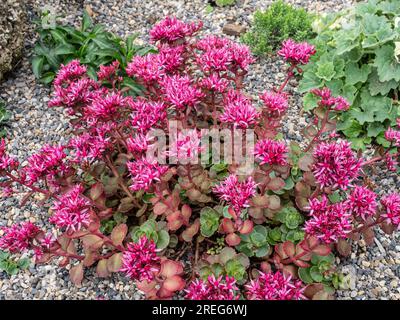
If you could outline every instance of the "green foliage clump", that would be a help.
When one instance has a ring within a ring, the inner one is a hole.
[[[220,7],[228,6],[232,5],[237,1],[235,0],[215,0],[216,5]]]
[[[112,33],[105,30],[104,26],[97,24],[95,25],[85,10],[80,28],[55,23],[54,25],[46,23],[48,20],[48,14],[43,16],[36,30],[39,35],[39,38],[34,47],[34,53],[32,61],[32,67],[34,75],[42,82],[48,84],[52,82],[61,64],[66,64],[75,59],[79,59],[81,63],[87,66],[89,76],[95,79],[97,78],[96,71],[100,65],[107,65],[118,59],[123,71],[134,55],[143,55],[153,50],[150,46],[139,46],[133,43],[137,35],[131,35],[124,39]],[[123,85],[135,93],[140,93],[140,87],[130,78],[123,74],[124,78]]]
[[[0,251],[0,271],[4,271],[5,272],[9,275],[16,275],[19,271],[20,270],[24,270],[28,268],[31,261],[27,258],[23,258],[17,259],[12,257],[9,252]]]
[[[242,38],[242,41],[251,47],[253,53],[257,55],[267,54],[279,48],[279,47],[284,40],[291,38],[296,41],[301,41],[309,38],[313,36],[312,27],[313,16],[305,10],[301,8],[296,8],[280,0],[275,2],[265,11],[256,11],[254,15],[254,21],[250,31],[244,34]]]
[[[304,67],[304,74],[299,88],[301,92],[306,92],[313,88],[319,88],[326,86],[332,90],[333,95],[342,95],[352,104],[351,109],[340,116],[337,128],[351,141],[354,149],[365,149],[365,145],[374,142],[387,147],[388,143],[384,138],[384,131],[391,125],[395,125],[396,119],[399,115],[399,109],[397,100],[400,83],[400,62],[399,58],[400,34],[400,2],[393,0],[386,1],[380,0],[370,0],[369,2],[358,4],[352,8],[336,14],[332,14],[315,21],[313,26],[319,34],[314,41],[317,52],[308,65]],[[317,103],[311,94],[307,93],[304,97],[304,110],[310,110],[316,107]]]
[[[10,116],[5,107],[4,101],[0,100],[0,138],[2,138],[6,136],[6,130],[5,125],[7,121],[8,121]]]

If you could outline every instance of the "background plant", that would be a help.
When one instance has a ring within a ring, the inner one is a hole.
[[[52,82],[61,64],[65,65],[75,59],[79,59],[81,63],[86,65],[88,69],[88,73],[91,78],[96,79],[97,77],[96,71],[100,65],[107,65],[117,60],[122,67],[120,76],[124,77],[123,85],[132,90],[131,95],[141,91],[132,78],[127,77],[124,71],[128,63],[134,55],[143,55],[151,51],[153,47],[137,45],[134,42],[137,36],[136,34],[130,35],[125,39],[105,30],[105,27],[99,24],[95,24],[85,9],[80,28],[76,28],[72,26],[57,23],[54,25],[44,23],[48,20],[49,13],[45,13],[40,21],[38,21],[36,31],[40,35],[35,45],[32,66],[33,72],[38,80],[44,83],[48,84]]]
[[[2,138],[6,136],[7,132],[6,129],[8,119],[9,121],[10,116],[6,109],[5,110],[5,105],[4,101],[0,99],[0,138]]]
[[[385,146],[389,145],[384,136],[384,132],[389,125],[393,126],[399,114],[398,93],[400,82],[399,44],[400,36],[399,30],[400,4],[396,1],[372,0],[366,3],[359,3],[352,8],[339,13],[326,16],[315,21],[314,26],[319,35],[312,41],[316,45],[317,53],[306,67],[299,88],[300,92],[306,92],[313,88],[329,87],[335,95],[342,95],[349,101],[352,107],[349,112],[345,112],[339,116],[338,128],[351,142],[354,149],[365,149],[365,146],[372,142]],[[310,110],[316,107],[316,99],[310,94],[306,94],[304,98],[304,110]]]
[[[26,258],[18,258],[11,256],[9,252],[0,251],[0,271],[2,271],[6,272],[9,276],[14,275],[16,275],[19,271],[20,270],[24,270],[28,268],[30,263],[30,259]]]
[[[297,8],[280,0],[273,2],[264,12],[259,10],[254,13],[253,22],[250,30],[242,36],[242,41],[251,47],[253,53],[257,55],[267,54],[278,49],[281,43],[288,38],[294,39],[296,41],[302,41],[311,38],[314,34],[311,25],[314,17],[302,8]]]
[[[391,147],[366,159],[362,154],[353,152],[349,142],[338,138],[335,128],[337,114],[349,109],[349,102],[341,96],[334,96],[329,88],[311,90],[318,106],[310,114],[311,119],[304,131],[305,142],[303,146],[293,142],[289,146],[280,133],[283,118],[289,106],[285,87],[315,53],[313,45],[285,40],[278,53],[286,62],[286,79],[274,88],[261,94],[257,102],[244,95],[244,80],[253,59],[247,46],[212,35],[201,38],[193,37],[202,27],[202,22],[186,23],[167,16],[149,32],[158,52],[134,57],[124,71],[143,85],[142,97],[125,95],[119,62],[101,66],[96,80],[90,77],[86,66],[75,60],[61,67],[54,81],[54,91],[49,106],[63,108],[70,116],[75,135],[64,144],[46,145],[22,162],[6,151],[6,140],[0,140],[0,185],[5,198],[24,191],[23,204],[36,193],[40,205],[49,204],[49,222],[54,228],[40,227],[28,221],[1,228],[0,248],[12,254],[33,253],[36,264],[57,260],[61,268],[70,265],[70,280],[77,285],[82,283],[87,268],[95,268],[99,278],[122,272],[150,299],[167,299],[182,291],[191,299],[332,299],[333,292],[326,282],[338,285],[340,279],[329,278],[332,268],[330,255],[333,250],[347,256],[351,251],[351,242],[361,237],[369,244],[373,243],[375,229],[380,228],[389,234],[400,226],[400,193],[379,196],[369,188],[367,176],[374,174],[374,164],[386,161],[391,169],[397,170],[400,153],[400,130],[387,130],[385,136]],[[202,166],[195,161],[203,151],[208,158],[209,151],[201,142],[200,129],[211,127],[236,132],[244,140],[244,129],[255,129],[254,170],[243,171],[245,163],[223,161]],[[145,155],[155,146],[154,129],[162,129],[167,134],[172,123],[177,125],[177,135],[170,140],[169,148],[160,150],[168,161],[162,164]],[[311,278],[299,280],[299,272],[307,274]],[[183,262],[190,259],[190,268]]]

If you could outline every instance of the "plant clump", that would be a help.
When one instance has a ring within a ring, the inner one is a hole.
[[[246,93],[244,80],[253,59],[247,46],[213,35],[200,38],[195,35],[203,27],[201,22],[187,23],[168,17],[154,26],[149,35],[159,52],[135,57],[127,64],[126,72],[143,86],[143,95],[137,98],[124,89],[118,74],[123,65],[115,63],[100,67],[96,81],[88,75],[88,67],[75,60],[61,66],[54,81],[54,91],[49,106],[64,108],[70,116],[75,135],[65,144],[46,145],[23,162],[7,152],[5,139],[0,142],[0,186],[5,197],[24,192],[22,204],[35,194],[40,194],[40,204],[49,208],[49,219],[52,229],[25,222],[1,228],[0,248],[12,254],[33,253],[35,263],[48,263],[53,259],[62,267],[69,265],[70,280],[78,286],[83,282],[86,268],[95,268],[98,277],[107,277],[116,272],[122,272],[150,299],[169,299],[181,292],[189,299],[331,299],[333,288],[344,287],[346,280],[332,267],[331,252],[349,255],[352,240],[362,236],[369,245],[373,242],[375,226],[389,233],[399,228],[400,219],[400,194],[394,193],[378,197],[369,187],[365,177],[378,162],[385,162],[390,154],[393,167],[399,156],[398,130],[388,131],[387,137],[393,144],[391,148],[369,159],[352,151],[350,143],[336,137],[335,118],[350,106],[345,98],[332,95],[329,89],[311,91],[319,102],[305,131],[306,146],[286,141],[280,136],[281,121],[288,107],[286,85],[315,53],[314,46],[289,40],[283,42],[280,53],[287,63],[285,81],[253,102]],[[229,143],[228,133],[242,141],[246,141],[246,132],[253,132],[255,148],[246,149],[247,158],[253,154],[255,160],[250,169],[246,163],[228,155],[217,161],[213,159],[213,151],[225,148],[203,143],[204,128],[226,132],[217,140],[235,154],[234,142]],[[206,162],[195,161],[201,156]]]

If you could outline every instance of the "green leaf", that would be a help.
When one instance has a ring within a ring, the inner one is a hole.
[[[363,131],[363,127],[359,122],[355,121],[353,121],[351,125],[351,126],[344,130],[341,131],[348,137],[353,138],[354,138],[358,137]]]
[[[218,212],[212,208],[208,207],[206,207],[201,210],[200,215],[200,226],[201,234],[205,237],[211,237],[217,230],[219,226],[219,217],[220,217]]]
[[[225,270],[227,275],[233,277],[238,281],[243,280],[246,273],[246,270],[244,266],[241,264],[239,260],[235,259],[230,259],[225,265]]]
[[[32,70],[36,78],[40,78],[43,69],[44,57],[42,56],[35,56],[32,61]]]
[[[317,107],[318,105],[319,97],[309,92],[305,94],[303,98],[303,109],[306,111],[310,111]]]
[[[357,63],[351,63],[347,65],[345,73],[346,73],[346,83],[352,85],[359,83],[359,82],[364,83],[368,78],[369,73],[370,75],[371,70],[371,66],[366,64],[362,65],[360,69]]]
[[[88,30],[89,28],[93,26],[93,24],[92,20],[87,11],[88,10],[84,10],[83,13],[83,17],[81,30],[84,31]]]
[[[266,256],[268,254],[270,247],[268,243],[265,244],[261,247],[256,250],[255,255],[255,256],[260,258]]]
[[[389,91],[398,87],[399,87],[399,83],[393,79],[392,80],[383,82],[379,80],[378,74],[376,70],[376,68],[373,68],[368,80],[368,88],[370,92],[371,95],[374,96],[379,94],[384,95],[388,95]]]
[[[157,249],[163,250],[164,249],[169,245],[170,239],[169,233],[165,230],[161,230],[158,232],[158,236],[157,243],[156,242]]]
[[[18,263],[17,262],[19,268],[23,270],[28,268],[30,264],[30,259],[27,258],[23,258],[19,260]]]
[[[334,62],[328,61],[330,62],[326,62],[319,64],[317,70],[316,75],[320,78],[324,80],[329,81],[334,77],[336,73],[335,71],[335,67],[333,63]]]
[[[398,63],[394,54],[394,46],[388,44],[381,47],[376,50],[376,57],[373,64],[377,69],[377,72],[379,77],[379,81],[384,82],[389,81],[393,79],[398,82],[400,81],[400,63]]]
[[[312,255],[311,262],[313,265],[317,265],[321,262],[323,261],[328,263],[331,264],[334,262],[335,258],[336,257],[332,254],[334,253],[331,253],[325,256],[321,256],[314,254]]]
[[[318,88],[322,86],[323,86],[323,80],[318,77],[312,72],[305,72],[302,79],[299,84],[299,86],[298,88],[300,93],[308,92],[310,90],[314,88]]]
[[[313,283],[314,281],[310,274],[310,268],[300,268],[299,267],[298,272],[299,277],[304,283],[309,284]]]
[[[311,267],[310,271],[310,275],[312,279],[316,282],[322,282],[323,280],[323,276],[320,272],[318,268],[319,267],[314,266],[312,267]]]

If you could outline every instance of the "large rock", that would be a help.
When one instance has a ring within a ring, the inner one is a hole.
[[[26,30],[26,10],[24,4],[25,0],[0,0],[0,82],[3,78],[5,73],[11,70],[20,57],[24,46],[24,38]]]

